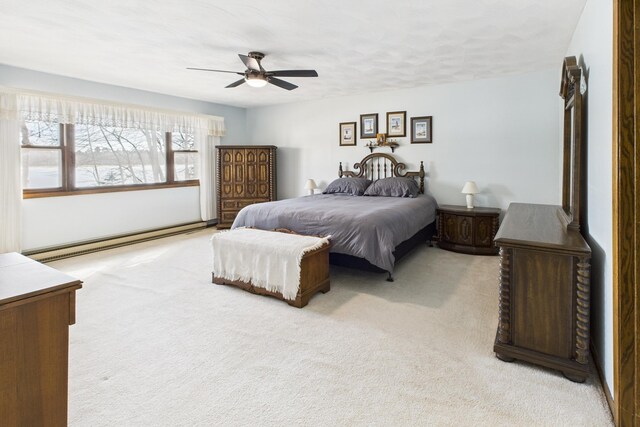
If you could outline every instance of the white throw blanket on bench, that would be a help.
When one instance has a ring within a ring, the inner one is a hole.
[[[281,293],[285,299],[292,300],[296,298],[299,288],[302,256],[306,253],[319,248],[328,242],[328,238],[323,238],[247,228],[240,228],[229,231],[217,233],[212,236],[211,240],[213,248],[213,272],[215,276],[226,280],[251,282],[254,286],[264,288],[269,291]]]

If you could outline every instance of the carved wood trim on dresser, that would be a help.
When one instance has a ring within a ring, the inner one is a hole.
[[[522,360],[559,370],[572,381],[583,382],[589,374],[590,257],[591,250],[578,231],[568,228],[561,206],[512,203],[495,238],[496,245],[500,248],[499,301],[499,319],[494,348],[497,357],[505,361]]]
[[[511,286],[510,263],[511,250],[507,248],[500,248],[500,268],[499,281],[500,285],[499,298],[499,319],[497,339],[500,344],[510,344],[511,342],[510,326],[511,322],[510,297]]]
[[[256,203],[276,200],[276,146],[216,146],[216,181],[218,228],[229,228],[233,223],[238,212],[246,206]]]

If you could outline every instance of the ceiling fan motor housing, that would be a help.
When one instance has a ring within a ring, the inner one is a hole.
[[[257,61],[261,61],[265,56],[265,54],[255,51],[253,51],[248,53],[248,56],[257,60]]]

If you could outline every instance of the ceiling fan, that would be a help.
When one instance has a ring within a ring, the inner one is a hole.
[[[318,77],[316,70],[287,70],[267,71],[262,67],[261,62],[265,55],[260,52],[249,52],[248,55],[238,55],[247,68],[244,72],[186,67],[190,70],[194,70],[218,72],[238,74],[243,76],[243,78],[228,85],[226,88],[231,88],[236,87],[246,82],[249,86],[256,87],[262,87],[269,83],[287,90],[292,90],[298,87],[298,86],[276,77]]]

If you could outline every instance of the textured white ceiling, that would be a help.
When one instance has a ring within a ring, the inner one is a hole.
[[[0,63],[67,76],[202,100],[247,107],[498,76],[559,66],[586,0],[359,0],[280,0],[274,1],[218,0],[0,0]],[[256,50],[267,53],[262,65],[267,69],[317,69],[320,78],[286,78],[301,87],[290,92],[271,85],[257,90],[244,85],[233,89],[223,88],[240,76],[185,70],[187,66],[245,71],[236,54]]]

